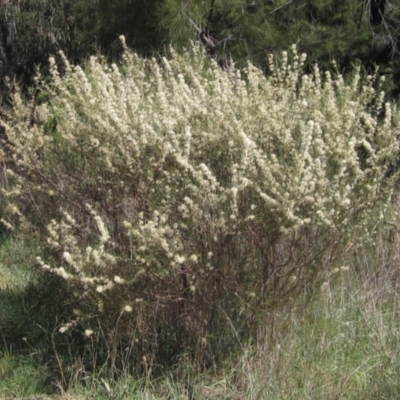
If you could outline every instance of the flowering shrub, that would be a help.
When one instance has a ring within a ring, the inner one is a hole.
[[[319,274],[358,241],[371,240],[392,195],[395,174],[390,172],[398,151],[397,133],[400,113],[375,88],[377,79],[373,75],[362,79],[358,70],[347,84],[341,75],[321,74],[317,66],[309,76],[301,72],[305,57],[292,50],[292,63],[284,52],[279,67],[271,56],[269,78],[250,64],[247,69],[223,71],[196,47],[180,56],[171,50],[170,58],[144,60],[126,49],[121,65],[108,65],[102,57],[89,59],[84,69],[70,65],[61,53],[63,73],[59,72],[54,59],[50,59],[52,79],[48,85],[37,77],[38,87],[49,98],[45,104],[23,101],[16,89],[13,109],[6,122],[9,141],[0,151],[7,164],[2,219],[4,226],[39,242],[37,263],[40,270],[61,277],[69,289],[75,314],[60,328],[62,332],[75,325],[92,335],[98,323],[112,340],[132,339],[140,354],[170,355],[189,348],[202,364],[233,337],[243,336],[271,302],[282,301],[315,281]]]

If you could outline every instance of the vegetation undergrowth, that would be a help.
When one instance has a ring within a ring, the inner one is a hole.
[[[248,399],[317,398],[335,399],[344,398],[392,399],[399,397],[400,391],[398,348],[400,344],[399,327],[399,294],[400,277],[397,269],[400,240],[400,234],[395,230],[384,230],[375,247],[367,246],[361,248],[339,268],[326,272],[323,283],[315,292],[312,300],[300,296],[284,309],[269,314],[265,320],[266,324],[259,327],[257,338],[252,344],[243,344],[242,350],[236,358],[226,359],[222,366],[200,373],[184,355],[174,368],[167,369],[156,379],[150,373],[135,377],[128,368],[113,377],[106,365],[88,370],[82,357],[73,350],[74,346],[70,344],[70,365],[65,367],[70,369],[71,378],[64,388],[59,380],[60,376],[50,369],[46,357],[35,361],[35,353],[44,353],[44,343],[37,342],[34,351],[23,342],[11,348],[5,345],[8,338],[0,346],[0,396],[10,396],[23,397],[48,394],[56,389],[61,393],[56,397],[67,399],[108,398],[169,399],[221,399],[244,398]],[[95,356],[95,346],[90,342],[86,344],[88,352]],[[18,305],[8,311],[14,313]]]
[[[223,70],[195,46],[180,56],[171,49],[169,59],[145,60],[125,49],[122,63],[109,65],[102,57],[91,58],[84,68],[71,66],[61,52],[59,59],[50,58],[51,82],[47,84],[37,75],[37,88],[47,100],[42,103],[22,98],[17,85],[13,90],[13,107],[2,122],[7,128],[7,137],[0,149],[4,173],[1,194],[1,222],[18,243],[28,243],[35,252],[35,282],[21,296],[30,295],[41,322],[34,321],[37,343],[47,342],[52,351],[51,369],[57,370],[58,388],[65,391],[74,380],[92,382],[115,379],[123,373],[129,376],[161,377],[186,361],[197,371],[211,371],[244,353],[252,357],[262,349],[262,327],[285,319],[283,315],[318,290],[335,268],[345,270],[344,261],[363,246],[375,246],[379,229],[392,199],[397,175],[399,113],[395,104],[385,103],[376,76],[362,76],[358,69],[348,82],[339,74],[321,73],[317,65],[311,75],[301,72],[306,55],[282,53],[279,65],[273,57],[269,58],[271,76],[267,77],[250,63],[246,70]]]

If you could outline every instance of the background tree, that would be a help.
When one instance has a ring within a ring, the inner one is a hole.
[[[0,81],[7,75],[15,75],[29,85],[36,65],[47,65],[48,57],[62,49],[70,59],[76,62],[100,50],[112,59],[118,58],[121,48],[117,39],[122,34],[126,37],[127,45],[140,54],[146,56],[162,53],[169,44],[181,50],[187,47],[191,41],[200,39],[200,34],[213,44],[212,55],[221,61],[231,58],[241,67],[249,60],[267,72],[267,55],[272,52],[276,54],[296,43],[299,50],[308,54],[308,63],[305,68],[317,62],[325,68],[330,68],[331,60],[335,59],[341,72],[351,71],[353,63],[360,63],[369,70],[379,64],[382,73],[387,74],[388,87],[394,95],[399,91],[400,61],[398,46],[399,33],[397,29],[400,15],[399,8],[387,0],[349,0],[345,2],[338,0],[206,0],[121,0],[117,2],[104,0],[0,0]]]
[[[37,65],[46,66],[50,55],[56,55],[61,48],[71,60],[78,61],[100,50],[112,58],[116,58],[122,50],[118,40],[119,35],[124,34],[127,39],[127,44],[141,54],[147,55],[164,44],[163,38],[159,33],[155,12],[158,0],[125,0],[114,2],[103,0],[39,0],[35,1],[25,0],[0,0],[0,77],[2,92],[5,90],[4,79],[6,75],[18,77],[25,84],[29,85]]]
[[[13,0],[2,0],[0,12],[0,29],[2,34],[0,45],[0,75],[2,79],[6,75],[16,75],[28,82],[34,71],[35,65],[45,63],[49,55],[61,48],[68,48],[71,42],[72,24],[69,1],[58,1],[50,0],[34,1],[23,0],[19,1]]]
[[[350,71],[353,63],[360,63],[369,70],[379,64],[383,73],[387,73],[392,90],[397,90],[398,85],[399,57],[397,46],[399,34],[396,28],[400,14],[400,10],[385,0],[350,0],[345,2],[338,0],[301,0],[293,1],[271,0],[267,1],[255,0],[219,0],[215,2],[212,17],[207,19],[212,2],[172,0],[168,0],[163,3],[161,24],[169,36],[169,41],[178,47],[185,45],[193,37],[190,33],[191,27],[188,21],[193,20],[200,26],[207,26],[210,36],[219,44],[218,49],[219,57],[227,58],[231,56],[241,67],[249,60],[267,70],[267,55],[272,52],[277,53],[296,42],[299,51],[307,53],[309,66],[317,62],[325,68],[329,68],[332,60],[336,60],[341,71]]]

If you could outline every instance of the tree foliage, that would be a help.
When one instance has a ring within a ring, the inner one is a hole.
[[[67,48],[71,42],[71,30],[72,22],[70,14],[70,3],[66,1],[43,0],[39,1],[19,0],[3,0],[0,12],[0,26],[2,35],[0,45],[0,77],[4,78],[5,75],[16,75],[27,79],[34,74],[34,65],[46,63],[49,54],[56,52],[60,48]]]
[[[30,84],[37,65],[46,66],[51,55],[57,55],[60,50],[64,51],[71,60],[79,61],[100,50],[112,58],[121,53],[122,49],[118,41],[118,36],[123,33],[127,38],[127,43],[142,54],[149,54],[164,41],[159,35],[157,20],[155,13],[159,0],[124,0],[116,2],[103,0],[2,0],[0,11],[0,78],[2,82],[6,75],[15,75],[25,83]]]
[[[398,91],[400,70],[398,46],[399,33],[398,29],[400,12],[393,2],[386,0],[270,0],[266,1],[256,0],[122,0],[118,1],[98,0],[3,0],[0,12],[0,77],[10,74],[16,74],[28,81],[37,64],[46,65],[48,57],[61,49],[72,59],[78,61],[100,49],[111,58],[116,58],[122,53],[117,39],[122,33],[127,39],[127,44],[144,56],[164,52],[166,45],[171,44],[178,49],[188,47],[191,41],[199,39],[199,32],[205,33],[215,46],[212,52],[214,57],[225,62],[231,58],[241,67],[249,60],[267,71],[267,54],[287,49],[295,42],[299,50],[307,53],[309,66],[317,62],[325,69],[330,68],[331,59],[335,59],[342,71],[349,71],[354,63],[360,62],[369,70],[380,64],[383,73],[387,74],[390,88]]]
[[[369,71],[379,64],[390,79],[392,89],[398,85],[398,78],[392,79],[392,74],[399,71],[398,65],[399,55],[397,45],[399,34],[397,29],[400,10],[384,0],[376,1],[354,0],[345,1],[311,0],[284,1],[280,0],[261,1],[257,0],[220,0],[216,2],[169,0],[163,4],[164,12],[162,23],[172,43],[179,45],[190,39],[190,25],[184,21],[192,18],[200,26],[206,26],[210,34],[219,45],[218,57],[231,58],[241,65],[245,65],[247,59],[267,70],[267,54],[289,48],[294,42],[301,51],[307,52],[309,66],[317,62],[325,69],[330,68],[331,60],[336,60],[342,72],[351,70],[354,63],[362,63]],[[209,7],[213,7],[213,12],[210,19]]]

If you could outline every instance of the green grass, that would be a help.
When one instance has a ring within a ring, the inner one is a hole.
[[[9,236],[0,234],[0,289],[4,290],[7,289],[20,289],[26,286],[29,282],[32,276],[32,274],[29,268],[32,257],[32,250],[27,247],[24,243],[14,240]]]
[[[13,396],[19,398],[23,398],[34,395],[48,393],[49,391],[48,372],[46,369],[45,365],[39,366],[35,360],[34,353],[30,356],[15,356],[7,352],[5,353],[0,353],[0,396]]]
[[[259,333],[253,344],[242,344],[241,354],[227,361],[223,367],[215,367],[200,373],[183,357],[176,367],[156,377],[151,375],[151,364],[147,365],[142,376],[132,375],[133,367],[128,365],[114,380],[106,366],[91,373],[80,355],[71,346],[69,363],[61,363],[69,382],[63,385],[60,375],[55,369],[54,353],[48,351],[46,337],[31,333],[36,321],[40,321],[43,315],[31,316],[29,310],[20,311],[31,277],[26,269],[29,251],[22,243],[9,239],[3,241],[0,253],[0,274],[2,281],[0,300],[0,397],[33,398],[32,396],[49,396],[68,399],[304,399],[400,399],[400,361],[398,355],[400,344],[400,296],[397,291],[400,286],[400,275],[397,271],[397,259],[400,247],[398,234],[390,236],[391,243],[384,238],[375,246],[361,249],[344,265],[350,268],[331,272],[325,282],[317,291],[312,301],[299,298],[286,308],[266,316],[266,326],[260,328]],[[16,337],[12,339],[5,322],[18,319],[15,332]],[[96,353],[88,341],[86,352],[95,357]],[[30,338],[37,338],[38,342],[32,342]]]

